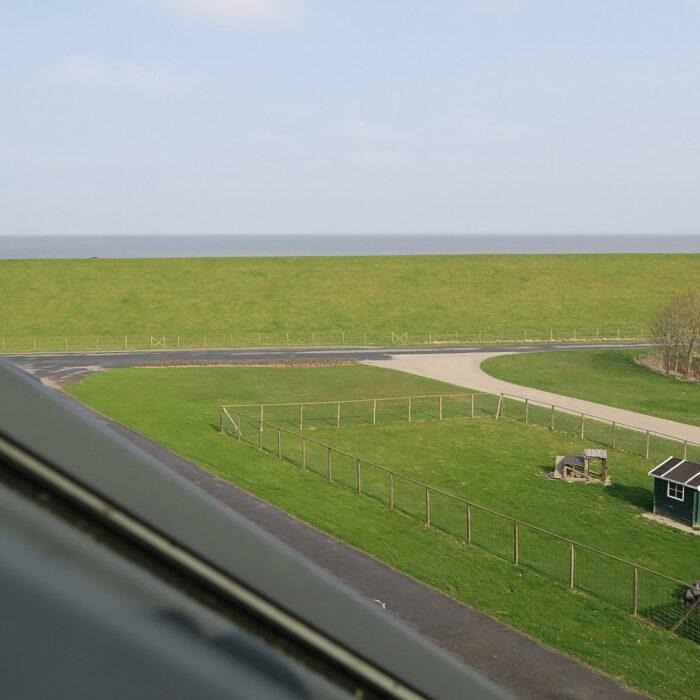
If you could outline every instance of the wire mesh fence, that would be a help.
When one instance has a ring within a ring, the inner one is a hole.
[[[498,396],[485,393],[456,393],[454,394],[432,395],[315,402],[298,402],[278,404],[234,404],[223,406],[221,410],[254,413],[262,421],[290,429],[320,429],[332,427],[374,426],[400,422],[415,422],[469,417],[494,416],[498,405]]]
[[[700,444],[637,427],[632,426],[519,396],[504,393],[495,414],[497,418],[504,417],[561,432],[612,448],[626,451],[649,460],[660,461],[674,454],[690,461],[700,462]]]
[[[700,606],[684,602],[683,595],[691,586],[678,580],[478,505],[356,456],[261,418],[264,413],[244,413],[239,406],[222,409],[221,432],[324,478],[338,487],[351,490],[445,533],[461,541],[574,590],[580,591],[700,644]]]
[[[127,329],[124,333],[83,334],[52,332],[21,336],[3,335],[0,339],[0,353],[62,352],[173,349],[218,349],[250,347],[309,346],[378,346],[518,343],[527,342],[599,342],[649,340],[649,331],[644,327],[634,326],[577,327],[571,324],[567,326],[518,328],[491,330],[420,331],[380,329],[369,330],[343,329],[312,330],[298,329],[271,331],[230,330],[174,331],[131,332]]]

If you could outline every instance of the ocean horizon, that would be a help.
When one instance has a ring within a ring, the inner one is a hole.
[[[256,257],[335,256],[477,254],[576,254],[614,253],[700,253],[700,235],[644,235],[494,234],[412,234],[378,235],[356,234],[325,235],[321,234],[285,235],[260,234],[256,235],[88,235],[0,236],[0,259],[150,258],[173,257]]]

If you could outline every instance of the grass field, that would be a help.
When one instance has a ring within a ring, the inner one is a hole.
[[[411,575],[620,680],[658,697],[689,698],[697,687],[697,645],[675,638],[617,609],[584,596],[573,594],[528,570],[516,567],[475,548],[466,548],[457,541],[368,499],[328,484],[318,477],[217,433],[219,403],[310,399],[347,399],[379,394],[389,396],[453,391],[457,388],[392,371],[354,366],[310,368],[230,368],[117,370],[93,376],[68,390],[78,398],[287,511]],[[510,508],[522,517],[600,546],[617,546],[606,530],[620,530],[623,555],[654,560],[659,568],[687,576],[689,561],[697,561],[697,544],[692,537],[634,517],[649,504],[644,465],[630,456],[616,455],[611,470],[619,491],[588,485],[548,483],[539,475],[557,450],[578,445],[564,437],[508,421],[478,419],[360,429],[312,431],[314,435],[353,449],[363,455],[466,495],[476,502]]]
[[[660,375],[635,364],[632,360],[643,351],[635,350],[594,350],[590,351],[559,351],[510,355],[489,359],[481,365],[485,372],[495,377],[522,385],[601,403],[694,425],[700,425],[700,385],[681,381]]]
[[[340,329],[356,332],[351,342],[362,342],[361,332],[385,334],[430,330],[443,333],[511,330],[522,339],[522,329],[559,329],[567,334],[578,328],[579,337],[597,327],[608,333],[619,327],[646,327],[661,303],[693,284],[700,275],[700,255],[621,254],[617,255],[533,255],[399,256],[313,258],[0,260],[0,338],[40,339],[111,338],[187,335],[218,334],[224,339],[238,333],[241,340],[255,344],[254,337],[241,338],[241,333],[319,331],[316,342],[341,342],[337,334],[323,337],[321,333]]]

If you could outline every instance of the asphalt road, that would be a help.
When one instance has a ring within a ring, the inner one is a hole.
[[[350,361],[388,360],[393,356],[498,352],[529,352],[554,350],[617,348],[622,349],[652,347],[647,343],[570,343],[566,344],[541,344],[433,347],[407,347],[395,346],[387,348],[352,347],[276,348],[265,348],[214,350],[167,350],[82,353],[28,354],[17,354],[4,356],[16,365],[42,379],[46,384],[55,386],[76,381],[90,373],[108,369],[130,367],[142,365],[199,365],[274,362]]]

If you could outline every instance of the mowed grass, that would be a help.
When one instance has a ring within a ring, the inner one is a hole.
[[[498,421],[486,417],[474,419],[455,419],[407,424],[400,423],[372,428],[325,429],[305,432],[314,438],[342,450],[362,457],[436,488],[570,539],[686,581],[695,578],[700,552],[700,538],[636,516],[653,509],[652,479],[646,474],[653,465],[645,460],[617,450],[608,450],[608,465],[613,484],[607,487],[594,483],[570,483],[545,479],[545,471],[553,469],[556,454],[580,454],[589,443],[576,438],[506,419]],[[503,524],[507,556],[511,554],[512,526]],[[561,574],[568,573],[567,551],[561,548]],[[423,512],[423,494],[418,492],[414,498]],[[498,525],[492,518],[488,527]]]
[[[607,255],[488,255],[174,259],[0,260],[0,338],[117,337],[183,334],[329,330],[339,329],[388,335],[408,331],[494,331],[525,328],[558,329],[568,334],[603,327],[646,327],[660,305],[670,297],[692,285],[700,276],[700,255],[611,254]]]
[[[217,433],[219,403],[360,398],[367,395],[399,396],[461,389],[404,374],[362,366],[308,368],[224,368],[116,370],[88,377],[84,382],[67,388],[71,394],[280,508],[453,597],[483,611],[549,645],[653,696],[668,698],[692,697],[698,688],[697,645],[672,636],[616,608],[566,589],[525,568],[518,568],[475,547],[468,548],[456,540],[371,500],[329,484],[318,476]],[[537,475],[564,438],[506,421],[495,423],[486,418],[431,424],[396,425],[379,428],[313,431],[313,435],[357,447],[394,466],[403,465],[410,472],[420,468],[431,481],[441,479],[477,500],[501,497],[501,490],[478,476],[477,461],[495,457],[487,473],[510,491],[510,506],[532,515],[544,495],[538,518],[546,518],[549,506],[566,511],[567,502],[582,512],[590,508],[597,531],[629,521],[637,522],[635,515],[643,505],[605,495],[600,487],[545,482]],[[689,536],[640,522],[642,536],[651,531],[671,548],[686,546]],[[613,476],[636,487],[635,463],[613,465]],[[517,461],[497,461],[499,452],[517,455]],[[430,432],[442,440],[444,449],[435,451]],[[512,482],[521,494],[521,505],[508,484]],[[663,559],[668,566],[674,566],[671,558]]]
[[[700,384],[684,382],[657,374],[634,363],[633,359],[645,351],[638,350],[601,350],[584,351],[555,351],[518,354],[492,358],[481,364],[484,371],[497,378],[526,386],[596,402],[694,425],[700,425]]]

